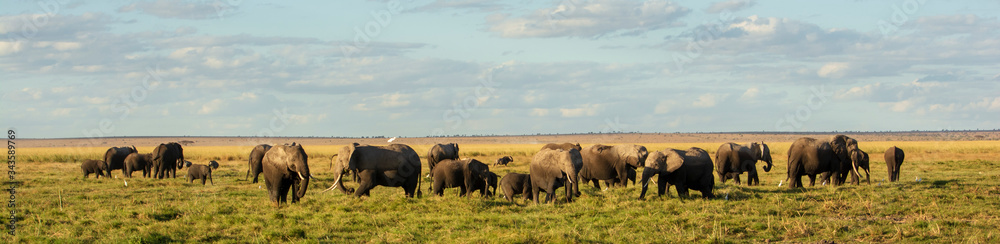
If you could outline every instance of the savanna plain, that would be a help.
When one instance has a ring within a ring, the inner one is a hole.
[[[13,236],[4,231],[4,242],[130,242],[207,242],[256,243],[293,242],[375,243],[396,242],[471,243],[641,243],[877,242],[1000,243],[1000,141],[982,140],[859,141],[860,148],[871,155],[871,184],[809,187],[794,189],[777,185],[786,178],[786,152],[792,140],[768,141],[775,164],[771,172],[763,172],[759,163],[761,186],[749,186],[720,183],[716,175],[715,199],[702,199],[697,191],[690,198],[680,199],[672,188],[667,195],[656,197],[655,185],[645,200],[636,200],[641,188],[631,183],[625,188],[598,189],[590,185],[581,186],[582,196],[567,203],[560,189],[557,203],[539,205],[517,198],[511,203],[501,197],[485,198],[474,192],[471,197],[459,197],[457,188],[447,189],[443,197],[430,195],[431,178],[421,178],[422,197],[405,199],[402,188],[376,187],[369,197],[357,198],[334,190],[322,192],[333,184],[336,175],[331,172],[331,160],[343,145],[312,145],[303,143],[314,179],[301,202],[276,207],[268,201],[263,179],[255,184],[245,179],[250,145],[207,146],[191,145],[183,147],[186,159],[200,165],[216,159],[222,166],[213,172],[214,184],[188,183],[184,177],[187,168],[177,171],[178,178],[161,180],[137,177],[125,179],[117,169],[113,178],[82,178],[80,161],[101,158],[108,147],[17,147],[16,232]],[[474,158],[488,164],[505,155],[513,156],[515,161],[507,166],[491,166],[490,170],[502,176],[510,172],[527,173],[531,158],[543,144],[479,144],[460,144],[462,157]],[[883,152],[892,145],[906,151],[899,182],[888,182]],[[673,148],[701,147],[713,155],[722,142],[640,143],[652,151]],[[421,155],[424,175],[427,171],[425,155],[431,143],[410,143],[404,137],[395,142],[408,144]],[[152,152],[153,146],[137,146],[140,153]],[[348,187],[358,187],[356,182],[346,181]],[[12,221],[4,216],[4,227]]]

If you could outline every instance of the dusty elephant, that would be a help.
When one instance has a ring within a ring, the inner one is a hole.
[[[514,161],[513,157],[509,156],[504,156],[500,158],[498,158],[494,164],[494,166],[502,165],[507,166],[509,163]]]
[[[207,180],[214,186],[214,182],[212,178],[212,171],[218,168],[219,164],[215,161],[210,161],[209,165],[195,164],[191,164],[191,162],[185,162],[187,167],[189,167],[187,175],[188,182],[192,184],[195,179],[200,179],[202,184],[205,185]]]
[[[152,153],[153,159],[153,165],[152,169],[154,174],[154,178],[162,179],[165,178],[176,178],[176,171],[183,168],[185,159],[184,158],[183,149],[181,145],[175,142],[171,142],[169,143],[161,144],[155,148]]]
[[[548,149],[561,149],[566,150],[575,149],[579,151],[583,149],[579,143],[574,144],[572,143],[548,143],[541,148],[541,150]]]
[[[869,155],[858,147],[850,151],[851,169],[850,168],[851,183],[858,185],[860,184],[860,173],[863,168],[865,174],[865,178],[866,182],[870,185],[870,174]]]
[[[368,196],[371,189],[378,185],[393,187],[403,187],[406,197],[413,197],[422,193],[418,189],[420,183],[421,165],[418,154],[410,147],[403,144],[393,144],[386,146],[375,146],[354,144],[343,147],[337,156],[333,172],[338,175],[333,185],[325,191],[337,188],[345,193],[354,193],[356,197]],[[359,184],[357,191],[345,187],[342,180],[344,173],[354,172]]]
[[[268,150],[272,148],[272,146],[267,144],[261,144],[254,147],[251,151],[249,155],[248,164],[249,162],[248,169],[245,180],[249,180],[249,178],[252,174],[253,178],[252,183],[258,183],[258,179],[259,175],[262,171],[262,161],[264,156]]]
[[[533,199],[532,194],[531,180],[529,174],[513,173],[507,173],[500,181],[500,187],[503,193],[506,200],[513,202],[514,195],[521,194],[523,198],[529,200]]]
[[[496,194],[498,188],[499,176],[491,171],[487,171],[485,174],[485,182],[479,182],[470,189],[470,192],[473,192],[481,188],[485,188],[487,198],[488,197],[494,197]]]
[[[592,181],[596,188],[601,188],[597,180],[604,180],[617,186],[625,187],[627,184],[629,169],[633,171],[642,165],[649,153],[644,146],[636,145],[617,145],[613,146],[597,144],[589,147],[580,152],[583,160],[583,166],[580,172],[581,185]]]
[[[142,176],[148,178],[152,176],[151,167],[153,163],[152,157],[151,153],[142,154],[138,153],[131,153],[125,158],[124,165],[125,163],[124,176],[127,178],[131,178],[133,172],[142,171]]]
[[[81,167],[83,174],[83,178],[87,178],[91,173],[95,173],[95,178],[98,179],[105,176],[104,172],[106,168],[104,161],[91,159],[92,160],[86,160],[82,162]]]
[[[899,179],[900,167],[904,160],[905,156],[903,150],[895,146],[892,146],[885,151],[884,155],[884,159],[887,165],[888,173],[891,182],[895,182]]]
[[[298,202],[306,193],[311,176],[308,164],[308,156],[302,146],[293,142],[291,145],[277,145],[268,150],[262,161],[262,165],[266,188],[268,189],[270,201],[277,206],[287,201],[287,196],[290,190],[292,190],[292,203]]]
[[[432,176],[437,163],[446,159],[459,160],[459,145],[455,143],[450,143],[448,144],[436,144],[431,147],[428,152],[426,156],[428,163],[429,169],[429,173]]]
[[[724,184],[727,179],[733,179],[738,186],[740,183],[740,175],[744,172],[748,172],[747,185],[759,185],[759,179],[757,172],[756,165],[757,161],[763,161],[767,164],[763,168],[765,172],[769,172],[773,166],[769,148],[765,143],[752,142],[745,145],[741,145],[730,142],[722,144],[716,152],[715,168],[720,177],[720,181]]]
[[[714,197],[713,191],[714,183],[713,164],[710,156],[704,149],[693,147],[686,150],[666,149],[662,151],[658,151],[650,154],[644,163],[645,167],[640,183],[641,187],[641,192],[638,199],[643,199],[647,190],[650,178],[655,175],[659,175],[657,181],[658,195],[662,195],[666,193],[670,185],[675,186],[679,197],[687,197],[689,189],[693,189],[702,193],[703,198],[710,198]]]
[[[106,178],[112,176],[111,171],[117,169],[121,169],[124,173],[124,163],[125,159],[129,154],[137,152],[134,146],[130,147],[115,147],[109,148],[104,155],[105,173]]]
[[[575,149],[566,150],[558,149],[554,150],[548,149],[543,149],[534,155],[529,167],[529,173],[531,181],[532,196],[536,204],[538,204],[540,191],[547,192],[545,203],[552,201],[554,199],[557,188],[565,186],[566,189],[567,201],[571,202],[579,183],[579,174],[583,164],[583,160],[579,152]]]
[[[433,195],[443,196],[444,189],[456,187],[460,188],[459,196],[465,196],[472,197],[470,193],[476,190],[480,191],[480,195],[484,197],[488,195],[487,190],[486,182],[489,170],[489,166],[475,159],[466,158],[458,160],[445,159],[438,163],[432,173],[434,179],[433,188]]]
[[[826,141],[821,141],[814,138],[803,137],[795,141],[790,147],[788,153],[788,184],[790,188],[802,187],[801,176],[805,175],[810,178],[810,186],[815,186],[815,179],[817,174],[822,174],[823,182],[829,182],[830,175],[840,175],[841,163],[849,163],[849,153],[846,148],[847,137],[842,135],[837,135]]]

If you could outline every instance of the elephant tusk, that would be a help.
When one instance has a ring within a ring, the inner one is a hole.
[[[306,180],[304,176],[300,173],[297,173],[300,179],[302,180]]]
[[[338,176],[337,180],[335,182],[332,186],[325,190],[320,193],[325,192],[331,190],[338,186],[342,177],[342,175],[340,176]]]

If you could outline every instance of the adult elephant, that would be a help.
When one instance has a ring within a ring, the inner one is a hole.
[[[459,148],[458,144],[454,143],[450,143],[448,144],[436,144],[431,147],[428,152],[426,157],[428,162],[429,169],[429,173],[433,176],[434,169],[437,163],[446,159],[459,160]]]
[[[756,165],[757,161],[763,161],[767,164],[763,168],[765,172],[769,172],[773,166],[769,148],[764,142],[753,142],[743,145],[730,142],[721,145],[716,152],[715,167],[716,173],[720,175],[720,180],[723,184],[728,179],[733,179],[738,186],[740,183],[740,175],[744,172],[748,172],[747,185],[759,185],[759,179],[757,173]]]
[[[153,159],[153,166],[154,178],[161,179],[165,177],[170,178],[176,178],[176,171],[183,168],[185,159],[184,158],[183,149],[181,145],[175,142],[171,142],[169,143],[161,144],[155,148],[152,153]]]
[[[145,154],[135,153],[131,153],[126,157],[124,162],[125,166],[123,173],[126,178],[131,178],[133,172],[142,171],[142,176],[148,178],[152,176],[151,172],[152,158],[152,154],[150,153]]]
[[[460,188],[459,196],[466,196],[470,197],[473,195],[467,193],[478,190],[481,196],[486,197],[488,194],[486,182],[489,171],[489,166],[475,159],[466,158],[458,160],[446,159],[439,162],[432,173],[434,179],[433,188],[433,194],[443,197],[444,189],[456,187]]]
[[[379,146],[361,145],[354,143],[342,148],[337,157],[333,172],[337,174],[335,182],[328,190],[337,188],[346,193],[354,193],[355,197],[369,196],[370,190],[377,185],[393,187],[403,187],[406,197],[414,197],[414,193],[421,194],[419,190],[421,168],[419,157],[411,147],[403,144],[393,144],[386,146]],[[342,181],[343,175],[349,172],[354,172],[359,183],[357,191],[344,186]]]
[[[578,143],[575,144],[571,143],[549,143],[545,145],[540,149],[561,149],[566,150],[575,149],[579,151],[582,151],[582,146]]]
[[[268,150],[262,160],[262,166],[265,183],[269,193],[270,201],[277,206],[287,201],[287,196],[290,189],[295,189],[292,193],[292,203],[296,203],[305,195],[311,176],[308,164],[308,157],[301,145],[293,142],[291,145],[277,145]]]
[[[870,185],[870,176],[869,159],[869,155],[858,147],[850,151],[851,169],[850,168],[851,183],[858,185],[860,184],[860,173],[863,169],[865,173],[865,178],[866,182]]]
[[[904,160],[905,156],[903,150],[895,146],[892,146],[885,151],[884,156],[885,161],[887,165],[888,173],[890,180],[890,182],[894,182],[898,180],[900,171],[900,167]]]
[[[636,145],[617,145],[613,146],[597,144],[584,149],[581,153],[583,161],[583,166],[580,172],[580,178],[584,184],[592,181],[596,188],[601,188],[597,180],[603,180],[616,186],[627,186],[628,173],[630,169],[633,171],[642,165],[648,155],[648,151],[644,146]]]
[[[262,171],[262,162],[263,158],[267,151],[273,147],[267,144],[261,144],[254,147],[250,153],[248,161],[249,165],[247,173],[245,180],[249,180],[249,176],[253,175],[252,183],[258,183],[258,179],[259,175]]]
[[[105,177],[112,177],[111,172],[116,169],[121,169],[124,174],[125,165],[124,163],[125,159],[129,154],[137,152],[135,146],[130,147],[115,147],[109,148],[106,152],[104,156],[105,171]]]
[[[648,187],[649,181],[654,175],[658,175],[657,183],[659,196],[665,194],[670,185],[674,185],[678,193],[678,197],[687,197],[689,189],[693,189],[702,193],[703,198],[711,198],[715,196],[712,191],[714,187],[713,164],[710,156],[704,149],[693,147],[686,150],[668,149],[651,153],[644,163],[645,167],[643,173],[640,183],[641,187],[640,200],[644,199]]]
[[[583,162],[580,152],[575,149],[566,150],[558,149],[554,150],[550,149],[543,149],[534,155],[530,164],[529,170],[533,199],[537,205],[539,202],[539,192],[544,190],[547,194],[545,204],[553,200],[557,188],[565,186],[566,190],[567,201],[571,202],[579,183],[579,173],[582,166]]]
[[[801,176],[806,175],[810,178],[810,186],[814,186],[816,175],[821,174],[824,182],[829,182],[830,175],[839,175],[842,163],[849,163],[848,153],[846,146],[847,137],[842,135],[836,135],[827,141],[823,141],[812,138],[804,137],[797,140],[791,145],[788,151],[788,176],[790,188],[803,187],[801,180]]]

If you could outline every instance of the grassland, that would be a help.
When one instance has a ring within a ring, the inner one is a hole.
[[[0,234],[6,242],[41,242],[64,241],[101,242],[161,242],[165,241],[265,243],[280,242],[459,242],[509,243],[514,242],[623,242],[652,243],[675,242],[813,242],[825,240],[840,242],[954,242],[995,243],[1000,241],[1000,141],[861,142],[861,148],[872,155],[872,185],[787,189],[776,184],[785,177],[785,154],[790,142],[769,143],[775,162],[775,170],[761,175],[762,186],[750,187],[716,183],[716,199],[679,199],[674,195],[636,200],[640,189],[634,186],[604,190],[586,186],[577,201],[545,205],[529,204],[520,199],[512,203],[500,199],[460,198],[452,188],[442,197],[429,197],[429,178],[423,179],[424,198],[405,199],[400,188],[377,187],[370,198],[357,199],[335,191],[320,192],[334,182],[329,165],[339,146],[305,146],[315,179],[302,202],[277,209],[266,201],[266,191],[244,179],[249,146],[185,147],[186,157],[197,164],[217,159],[223,166],[214,173],[215,185],[204,186],[179,179],[158,180],[138,178],[122,179],[120,171],[113,172],[119,179],[81,179],[79,160],[100,157],[106,148],[18,148],[17,235]],[[491,168],[501,176],[509,172],[527,172],[528,163],[540,144],[462,144],[462,155],[490,163],[501,155],[514,155],[515,163]],[[904,149],[907,156],[900,182],[888,183],[881,153],[892,144]],[[644,145],[651,150],[697,146],[714,153],[720,143],[663,143]],[[429,145],[412,145],[422,155]],[[139,152],[150,152],[152,148],[139,147]]]

